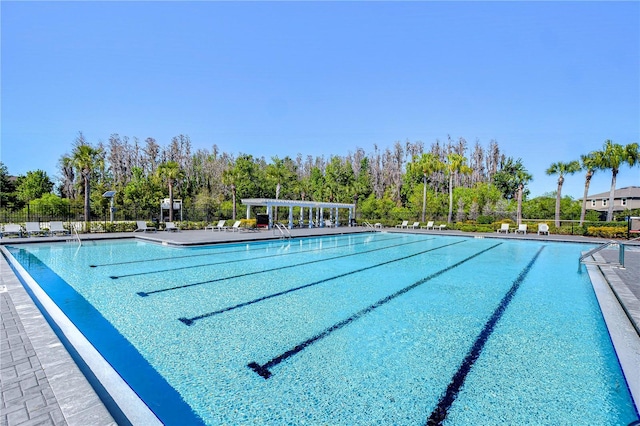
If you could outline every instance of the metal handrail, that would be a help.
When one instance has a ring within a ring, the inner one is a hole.
[[[611,245],[615,244],[619,244],[617,241],[611,240],[595,248],[590,250],[582,255],[579,259],[579,263],[582,263],[583,260],[588,257],[600,251],[605,249]]]
[[[373,232],[376,232],[376,228],[370,223],[367,221],[363,221],[363,223],[367,229]]]
[[[82,242],[80,238],[78,233],[77,226],[72,226],[72,227],[74,231],[79,244],[79,247],[82,246]]]
[[[593,249],[592,249],[580,256],[579,261],[579,265],[578,270],[581,271],[581,266],[584,262],[585,259],[613,245],[619,245],[618,264],[612,263],[604,262],[595,262],[595,264],[605,264],[617,266],[624,268],[625,260],[625,243],[613,240],[607,242]],[[593,264],[593,262],[590,263]]]
[[[278,230],[283,238],[292,238],[292,236],[288,228],[278,223],[275,223],[274,225],[277,230],[278,228]]]

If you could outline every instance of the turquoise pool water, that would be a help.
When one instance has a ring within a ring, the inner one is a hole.
[[[12,254],[166,424],[292,424],[371,425],[476,424],[625,425],[638,418],[586,273],[576,273],[576,261],[584,245],[439,236],[379,233],[191,248],[174,248],[135,241],[90,243],[80,248],[69,244],[37,244],[9,247]]]

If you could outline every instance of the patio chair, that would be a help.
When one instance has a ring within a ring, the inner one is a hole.
[[[328,220],[325,220],[325,226],[329,228],[331,228],[335,226],[331,220],[330,219],[326,219]]]
[[[49,233],[47,231],[41,228],[39,222],[26,222],[25,227],[25,231],[30,238],[33,235],[41,236],[45,236]]]
[[[508,234],[509,230],[509,224],[507,223],[502,223],[501,226],[497,231],[499,233],[505,232],[503,233]]]
[[[412,226],[411,224],[411,228],[413,229],[417,229],[419,228],[419,224],[421,223],[418,222],[414,222]]]
[[[408,220],[403,221],[401,224],[394,226],[397,228],[408,228]]]
[[[154,227],[148,227],[145,221],[136,221],[137,225],[137,229],[133,232],[137,232],[139,231],[147,233],[145,232],[149,231],[151,232],[155,232],[158,230]]]
[[[422,229],[428,229],[426,230],[433,229],[434,229],[434,221],[428,221],[426,225],[421,226]]]
[[[240,231],[240,227],[241,221],[239,220],[235,222],[231,228],[226,228],[229,229],[233,232]]]
[[[515,230],[516,235],[518,233],[526,234],[527,232],[527,224],[520,224],[517,230]]]
[[[538,229],[537,234],[540,235],[549,235],[549,226],[545,223],[542,223],[538,224]]]
[[[165,231],[170,232],[179,232],[180,230],[175,224],[174,222],[165,222]]]
[[[52,236],[55,235],[59,234],[64,235],[69,235],[70,231],[64,228],[63,223],[64,222],[58,221],[54,221],[50,222],[50,227],[49,232]]]
[[[220,231],[226,229],[225,222],[226,224],[226,220],[219,220],[217,224],[216,225],[210,224],[205,227],[205,231],[210,230],[214,231],[216,230]]]
[[[2,235],[3,237],[9,235],[17,235],[18,237],[22,237],[22,228],[20,225],[16,224],[5,224],[3,232],[2,230]]]

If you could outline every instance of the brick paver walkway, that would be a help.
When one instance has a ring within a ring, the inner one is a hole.
[[[2,323],[0,330],[0,388],[1,392],[0,415],[0,426],[68,425],[73,426],[115,425],[115,422],[87,380],[47,322],[9,266],[4,257],[0,254],[0,315]]]
[[[37,355],[20,319],[15,306],[6,288],[2,287],[0,291],[0,314],[2,322],[0,330],[1,340],[0,369],[0,379],[2,386],[1,424],[6,426],[23,425],[67,425],[64,417]]]

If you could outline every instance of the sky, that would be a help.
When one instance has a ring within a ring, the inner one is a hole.
[[[152,2],[23,2],[1,1],[0,6],[0,108],[1,134],[0,159],[14,176],[39,168],[55,178],[59,157],[70,152],[80,131],[90,143],[106,142],[113,133],[142,141],[151,136],[165,147],[175,135],[189,135],[194,149],[218,147],[221,151],[267,158],[302,155],[344,156],[360,147],[368,153],[393,146],[396,141],[423,141],[426,150],[437,140],[465,138],[472,149],[477,139],[485,148],[494,138],[505,155],[520,159],[533,178],[529,185],[530,197],[556,191],[557,177],[544,174],[552,162],[576,160],[611,140],[622,145],[640,141],[640,2],[522,2],[518,1],[440,2],[424,1],[402,2],[294,2]],[[566,178],[562,193],[580,200],[584,186],[583,172]],[[621,167],[617,187],[640,186],[640,168]],[[593,177],[590,194],[609,191],[611,172],[600,171]]]

